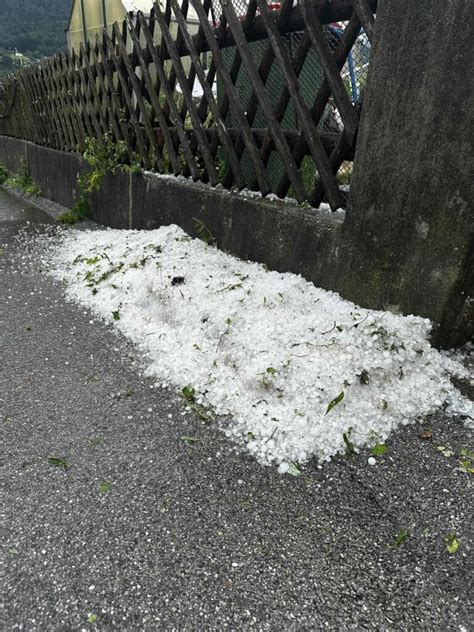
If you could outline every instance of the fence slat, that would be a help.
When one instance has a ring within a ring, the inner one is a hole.
[[[375,20],[372,11],[369,6],[366,0],[352,0],[353,2],[354,9],[362,24],[365,32],[368,38],[370,43],[373,43],[374,36]]]
[[[40,109],[38,100],[32,89],[33,85],[29,73],[22,73],[20,77],[20,81],[23,89],[27,95],[31,106],[31,116],[33,117],[35,133],[35,143],[44,144],[45,134],[43,123],[42,112]]]
[[[54,148],[59,149],[65,146],[65,142],[61,125],[57,111],[54,96],[54,92],[52,88],[44,61],[39,63],[39,84],[44,93],[46,101],[49,107],[51,118],[52,127],[55,131],[54,140]]]
[[[63,76],[65,91],[68,96],[69,111],[75,131],[78,145],[75,149],[83,152],[85,148],[85,140],[87,135],[83,121],[77,106],[75,95],[75,85],[71,78],[71,59],[69,53],[64,53],[59,55],[61,69]]]
[[[166,40],[163,36],[162,30],[160,30],[161,37],[160,48],[160,57],[164,60],[170,58]],[[177,78],[174,66],[172,66],[168,76],[168,83],[172,91],[175,92]],[[166,0],[165,5],[164,18],[168,28],[170,27],[172,14],[170,0]],[[164,108],[164,112],[165,116],[169,116],[170,112],[170,105],[166,100]],[[189,4],[188,0],[183,0],[183,5],[186,15]],[[181,50],[182,44],[180,37],[177,42],[178,50]],[[154,10],[152,12],[152,18],[156,21],[156,14]],[[185,117],[181,119],[184,121]]]
[[[259,74],[264,85],[266,85],[275,57],[273,49],[269,44],[266,48],[258,68]],[[252,91],[246,107],[246,117],[250,126],[252,126],[258,111],[259,103],[258,97],[252,86]],[[245,143],[243,138],[241,135],[237,142],[236,147],[237,155],[241,158],[245,149]],[[230,173],[227,173],[224,182],[224,187],[229,188],[232,184],[233,181]],[[264,165],[268,164],[261,152],[261,158]],[[256,179],[253,180],[252,188],[257,188]],[[239,64],[241,61],[241,57],[239,52],[238,54]],[[267,135],[271,138],[270,134]]]
[[[55,90],[55,99],[63,131],[66,144],[66,150],[71,151],[75,151],[76,142],[75,137],[67,111],[67,106],[64,99],[63,90],[62,86],[59,80],[59,74],[56,67],[55,58],[53,57],[48,59],[48,71]]]
[[[353,15],[348,24],[334,53],[334,60],[339,72],[344,65],[359,32],[361,25],[357,16]],[[326,107],[331,94],[331,89],[327,78],[325,77],[316,95],[311,108],[311,114],[316,124],[320,121]],[[293,152],[297,165],[300,165],[306,153],[306,139],[301,132],[299,141]],[[276,190],[279,197],[284,197],[287,193],[290,186],[290,182],[288,176],[284,173]]]
[[[141,112],[141,116],[147,136],[154,153],[154,159],[159,170],[162,171],[163,167],[161,152],[151,125],[138,79],[134,69],[131,65],[124,41],[118,28],[114,25],[116,33],[116,41],[118,42],[119,50],[131,83],[138,107]],[[150,168],[151,164],[147,154],[144,158],[145,165]],[[138,122],[137,114],[132,120]]]
[[[222,57],[220,49],[214,37],[214,33],[209,24],[202,5],[199,0],[190,0],[200,20],[204,35],[213,54],[216,67],[221,79],[229,100],[230,107],[242,131],[246,146],[256,171],[260,190],[264,196],[269,193],[271,189],[267,180],[265,169],[252,136],[250,126],[239,105],[238,95]]]
[[[344,203],[344,199],[340,191],[331,168],[308,106],[301,94],[297,76],[269,10],[265,0],[259,0],[259,5],[262,18],[267,29],[270,41],[283,72],[284,79],[297,112],[303,132],[322,181],[332,210],[337,209]]]
[[[345,130],[340,135],[336,144],[332,149],[330,153],[329,160],[332,169],[334,173],[337,173],[343,162],[351,157],[353,160],[353,148]],[[317,181],[308,201],[315,206],[319,206],[323,200],[324,196],[324,188],[321,183],[322,182]],[[362,100],[357,105],[359,112],[362,106]]]
[[[135,138],[141,154],[140,158],[147,169],[151,168],[149,157],[143,136],[142,129],[140,125],[129,93],[128,80],[128,75],[126,71],[124,72],[122,65],[122,58],[117,55],[115,51],[115,47],[107,31],[104,29],[104,39],[107,46],[108,57],[113,61],[122,90],[122,94],[125,101],[134,133]],[[119,24],[116,21],[113,26],[113,33],[116,38],[121,37]]]
[[[71,55],[71,59],[75,72],[76,98],[78,99],[81,113],[88,136],[92,138],[95,134],[87,108],[87,103],[84,92],[85,89],[82,75],[79,70],[80,61],[78,56],[74,50]]]
[[[226,131],[225,121],[222,118],[211,88],[207,82],[207,78],[192,40],[189,33],[185,19],[179,8],[177,0],[171,0],[172,7],[181,30],[182,35],[193,63],[196,75],[201,85],[207,100],[207,103],[213,117],[213,121],[229,161],[236,180],[239,186],[243,188],[245,183],[241,169],[239,159],[235,151],[234,146]],[[197,109],[195,113],[199,123],[199,134],[202,129],[201,120]],[[211,153],[214,162],[215,157],[215,153]]]
[[[206,95],[204,93],[197,108],[200,121],[204,123],[208,114],[208,108]],[[196,51],[201,47],[204,38],[201,25],[200,24],[195,38],[191,37],[192,45]],[[195,81],[196,75],[195,65],[192,63],[188,76],[188,81],[191,87],[193,86]],[[212,0],[204,0],[203,5],[206,16],[209,16],[209,12],[213,12],[212,5]],[[184,121],[187,113],[187,105],[184,100],[180,112],[181,119]],[[212,89],[214,82],[214,75],[206,75],[206,81]],[[211,146],[211,151],[214,155],[217,150],[215,147]],[[184,18],[186,16],[182,7],[182,11]]]
[[[117,121],[115,109],[109,95],[108,87],[105,82],[98,59],[97,48],[97,44],[91,43],[88,52],[89,53],[88,66],[90,70],[90,80],[97,80],[99,86],[97,90],[99,107],[102,111],[104,120],[103,125],[107,132],[112,132],[116,141],[121,140],[121,130]],[[93,72],[95,68],[96,73]]]
[[[215,161],[208,141],[203,131],[203,127],[199,118],[196,106],[193,100],[192,91],[189,85],[180,56],[159,4],[155,1],[154,6],[155,17],[162,31],[173,66],[174,72],[179,82],[183,96],[186,102],[190,117],[198,139],[199,145],[209,178],[213,185],[217,184],[219,180],[215,165]],[[175,9],[180,13],[178,5]]]
[[[173,92],[169,84],[163,62],[157,49],[154,44],[152,34],[148,26],[142,13],[140,11],[137,16],[141,26],[143,34],[146,40],[148,49],[151,54],[159,79],[159,85],[165,96],[166,100],[170,107],[170,112],[174,118],[174,122],[178,132],[178,135],[185,160],[192,176],[195,180],[199,179],[199,171],[181,120],[180,115],[173,96]],[[154,12],[152,9],[151,24],[154,20]]]
[[[294,162],[293,156],[283,135],[264,85],[259,75],[257,66],[248,45],[240,22],[232,4],[227,4],[222,6],[230,28],[232,32],[244,64],[252,82],[254,90],[258,97],[260,105],[266,117],[267,123],[282,160],[290,178],[297,199],[300,203],[306,200],[306,194]]]
[[[179,161],[169,129],[161,108],[159,102],[151,77],[139,39],[139,35],[135,29],[129,17],[127,17],[130,33],[140,64],[140,66],[148,92],[149,98],[160,127],[168,153],[169,158],[173,171],[176,175],[180,172]],[[165,166],[162,164],[162,170]]]
[[[103,112],[102,103],[97,90],[96,82],[90,61],[90,45],[89,43],[82,49],[83,53],[82,59],[84,66],[88,92],[93,97],[89,99],[89,108],[93,113],[93,117],[100,129],[101,133],[99,138],[106,134],[109,130],[109,127]]]
[[[98,69],[98,78],[103,88],[106,105],[111,107],[111,119],[116,121],[114,128],[118,140],[123,140],[126,144],[130,162],[133,162],[134,156],[134,149],[127,125],[122,115],[122,110],[118,95],[114,89],[113,74],[107,61],[107,55],[103,43],[97,34],[95,44],[91,49],[93,57]],[[98,66],[99,54],[102,59],[102,64]],[[102,67],[104,75],[99,71]]]
[[[66,101],[65,94],[67,91],[64,86],[62,73],[58,66],[58,59],[52,56],[49,60],[50,73],[56,88],[57,99],[59,101],[61,117],[63,121],[68,140],[68,145],[67,149],[74,151],[77,145],[76,137],[70,116],[69,109]]]
[[[350,137],[354,137],[358,128],[359,120],[345,88],[337,66],[323,30],[323,26],[315,9],[307,0],[302,0],[302,8],[307,30],[318,57],[319,61],[324,72],[345,127]]]
[[[43,93],[38,84],[37,80],[38,66],[31,69],[29,77],[30,81],[29,83],[36,98],[38,105],[41,109],[42,123],[45,142],[46,146],[52,146],[50,120],[48,108]]]
[[[309,36],[305,33],[298,47],[292,62],[295,72],[298,77],[302,70],[311,46]],[[290,92],[286,84],[282,87],[282,91],[274,109],[277,120],[281,122],[287,110],[291,98],[290,96]],[[267,136],[261,150],[262,159],[266,165],[270,158],[273,145],[271,135],[267,134]],[[296,165],[299,167],[299,162],[295,160]]]
[[[81,43],[77,63],[78,70],[81,81],[81,87],[82,99],[84,104],[86,116],[89,118],[95,131],[95,133],[91,135],[97,138],[101,138],[104,132],[97,117],[93,98],[91,96],[91,87],[86,76],[87,69],[86,71],[83,65],[87,65],[85,59],[86,53],[84,44]]]

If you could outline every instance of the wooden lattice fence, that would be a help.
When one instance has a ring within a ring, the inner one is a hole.
[[[126,144],[129,162],[138,162],[146,169],[183,176],[228,188],[249,188],[265,195],[290,196],[317,207],[325,198],[333,209],[345,206],[346,194],[337,177],[343,162],[352,160],[359,123],[361,100],[352,101],[340,73],[362,29],[372,42],[377,0],[303,0],[295,7],[292,0],[283,0],[282,5],[267,4],[267,0],[249,0],[244,15],[238,15],[232,0],[219,0],[220,11],[216,12],[216,0],[190,0],[199,17],[199,29],[192,34],[186,20],[189,0],[168,0],[163,11],[156,2],[149,16],[129,15],[126,21],[72,53],[59,54],[6,78],[0,88],[0,134],[16,137],[61,150],[83,152],[88,137],[102,138],[106,134]],[[310,59],[320,67],[321,79],[309,92],[302,89],[301,76]],[[336,20],[345,24],[334,42],[329,25]],[[288,44],[288,34],[300,34],[290,51]],[[323,126],[329,115],[337,118],[337,126]],[[244,74],[248,88],[245,92],[239,88]],[[270,165],[279,165],[270,178]],[[273,95],[268,91],[273,76]]]

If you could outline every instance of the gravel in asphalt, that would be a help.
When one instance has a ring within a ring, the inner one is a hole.
[[[321,469],[311,463],[299,477],[280,476],[275,469],[263,467],[231,446],[215,422],[205,423],[188,411],[178,393],[143,376],[140,358],[130,343],[78,306],[65,301],[61,285],[42,274],[18,233],[34,231],[50,217],[0,189],[0,326],[1,348],[0,398],[3,500],[2,544],[4,567],[2,630],[452,630],[467,631],[473,618],[470,598],[472,475],[460,470],[459,451],[472,448],[472,434],[460,420],[437,416],[396,432],[388,442],[388,452],[369,465],[370,451],[338,458]],[[455,539],[460,548],[448,552]]]

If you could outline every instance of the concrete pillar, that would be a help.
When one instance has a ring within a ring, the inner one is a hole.
[[[338,289],[346,297],[366,307],[381,308],[428,317],[436,323],[433,341],[443,347],[461,343],[474,335],[473,325],[474,163],[474,13],[472,0],[379,0],[373,57],[368,79],[356,153],[349,203],[337,265]]]

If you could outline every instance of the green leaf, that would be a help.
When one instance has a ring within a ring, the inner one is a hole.
[[[458,469],[468,474],[474,474],[474,467],[463,465],[461,463],[461,467],[459,468]]]
[[[299,468],[295,463],[291,462],[289,465],[288,473],[296,477],[301,475],[301,471]]]
[[[200,405],[196,404],[193,402],[189,402],[192,411],[196,413],[200,418],[200,419],[204,421],[208,421],[212,419],[212,412],[210,409]]]
[[[371,450],[372,455],[376,457],[381,456],[382,456],[388,451],[388,447],[384,444],[376,444]]]
[[[99,487],[101,493],[106,493],[110,491],[112,487],[111,483],[106,482],[102,482],[104,483],[101,483],[100,488]]]
[[[472,474],[474,473],[473,461],[474,459],[474,452],[469,449],[461,449],[458,454],[459,460],[459,466],[457,469],[465,473]]]
[[[103,442],[103,438],[99,436],[97,436],[90,439],[89,438],[89,442],[92,447],[96,447],[102,444]]]
[[[193,402],[195,397],[195,389],[191,386],[187,386],[183,387],[182,392],[184,399],[188,402]]]
[[[185,442],[188,443],[195,443],[200,441],[200,440],[194,437],[188,435],[184,435],[180,437],[180,440]]]
[[[401,530],[397,535],[394,542],[394,546],[399,546],[406,541],[409,535],[409,531],[407,530]]]
[[[56,457],[49,457],[48,459],[48,463],[53,466],[58,467],[64,468],[66,470],[68,469],[68,465],[67,460],[62,458]]]
[[[98,617],[96,614],[92,613],[90,613],[87,619],[87,623],[91,624],[96,622]]]
[[[268,367],[265,372],[273,376],[277,374],[278,372],[275,368],[271,367]]]
[[[203,222],[198,219],[193,217],[195,229],[197,234],[198,238],[203,241],[209,246],[213,246],[217,243],[215,238],[209,229]]]
[[[325,413],[326,415],[336,406],[344,399],[344,392],[342,392],[330,402]]]
[[[2,248],[0,248],[0,256],[4,256],[5,254],[5,250]]]
[[[115,310],[117,311],[112,311],[112,315],[114,320],[116,321],[120,320],[120,314],[119,310]]]
[[[456,553],[459,548],[459,542],[456,537],[456,533],[450,533],[445,537],[445,541],[447,550],[450,554],[452,554]]]
[[[448,458],[454,455],[454,453],[449,447],[441,446],[437,446],[437,450],[441,452],[442,453],[444,457]]]
[[[88,265],[92,265],[96,263],[100,260],[100,257],[98,256],[93,257],[88,259],[86,259],[85,263]]]
[[[352,430],[352,428],[348,428],[347,432],[343,433],[343,440],[345,444],[346,448],[345,447],[346,455],[348,456],[352,456],[355,452],[355,447],[353,442],[351,442],[349,438]]]

